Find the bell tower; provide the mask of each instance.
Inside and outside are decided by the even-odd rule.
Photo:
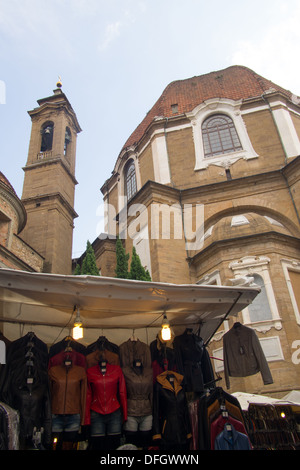
[[[23,169],[25,174],[24,179],[22,198],[27,214],[27,222],[25,228],[20,234],[21,238],[45,257],[44,271],[61,274],[70,274],[72,267],[72,248],[74,220],[77,216],[74,206],[75,187],[77,183],[75,176],[76,146],[77,135],[81,130],[75,113],[66,96],[62,91],[62,85],[59,80],[52,96],[38,100],[38,107],[28,112],[32,122],[31,134],[27,162]]]

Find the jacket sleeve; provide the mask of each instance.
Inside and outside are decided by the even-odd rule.
[[[88,380],[87,381],[86,399],[85,408],[85,412],[84,425],[90,425],[90,408],[92,400],[92,393],[91,386]]]
[[[86,400],[87,396],[87,379],[85,369],[83,369],[83,376],[81,380],[80,389],[81,396],[80,399],[80,406],[81,424],[84,425],[85,423]]]
[[[205,346],[203,348],[203,353],[201,361],[201,366],[203,377],[203,381],[204,385],[214,381],[214,374],[209,354]]]
[[[230,387],[229,370],[229,360],[227,346],[228,348],[227,342],[227,338],[226,333],[223,338],[223,355],[224,367],[225,381],[227,389],[231,388]]]
[[[252,330],[252,347],[261,373],[264,384],[265,385],[274,383],[273,382],[273,380],[268,364],[261,345],[259,340],[254,330]]]
[[[153,435],[153,440],[158,440],[162,438],[160,424],[160,420],[159,391],[159,386],[156,381],[154,386],[153,401],[153,425],[152,429]]]
[[[119,394],[120,402],[122,410],[123,416],[123,421],[127,421],[127,394],[125,378],[121,368],[120,367],[119,384]]]

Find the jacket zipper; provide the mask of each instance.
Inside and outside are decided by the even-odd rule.
[[[104,373],[104,400],[105,414],[106,412],[106,402],[107,404],[106,397],[106,378]]]

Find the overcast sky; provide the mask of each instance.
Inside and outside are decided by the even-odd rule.
[[[300,66],[299,59],[300,29],[300,0],[209,0],[87,0],[0,0],[0,168],[21,198],[24,174],[22,168],[26,164],[31,126],[31,121],[27,111],[37,106],[37,100],[52,94],[60,75],[62,79],[64,92],[73,106],[82,130],[77,139],[76,177],[79,183],[76,187],[75,209],[79,216],[75,221],[73,257],[80,256],[85,249],[87,240],[93,241],[98,236],[99,217],[97,209],[102,202],[101,186],[110,175],[122,146],[170,82],[204,74],[233,65],[244,65],[300,96]]]

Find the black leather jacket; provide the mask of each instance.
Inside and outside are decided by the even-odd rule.
[[[174,346],[176,358],[177,371],[184,376],[185,388],[185,392],[194,392],[199,393],[203,392],[205,385],[215,380],[213,370],[208,353],[206,349],[202,338],[196,334],[192,333],[187,329],[182,335],[174,337]]]
[[[154,388],[153,413],[153,440],[159,442],[160,448],[165,450],[177,448],[186,445],[191,437],[191,430],[186,397],[182,384],[183,376],[173,371],[165,371],[157,377],[157,381]]]
[[[19,412],[20,416],[20,441],[24,442],[31,439],[33,436],[34,427],[39,432],[43,427],[42,442],[47,447],[51,441],[51,406],[47,368],[47,346],[32,333],[29,333],[23,337],[12,342],[8,350],[6,367],[2,377],[0,399],[8,405]]]

